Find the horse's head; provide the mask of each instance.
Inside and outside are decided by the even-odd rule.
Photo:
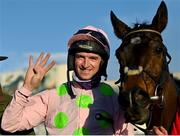
[[[120,90],[119,101],[121,105],[125,108],[125,116],[128,122],[136,123],[141,124],[147,122],[150,113],[149,110],[152,104],[160,106],[163,102],[162,86],[166,79],[166,75],[169,73],[168,68],[168,63],[171,58],[167,51],[162,39],[161,33],[165,28],[167,24],[167,8],[163,0],[162,1],[153,19],[151,24],[144,23],[142,24],[136,24],[132,29],[127,25],[116,17],[114,13],[111,10],[111,20],[114,30],[116,36],[122,40],[120,47],[116,51],[116,56],[119,62],[120,66]]]

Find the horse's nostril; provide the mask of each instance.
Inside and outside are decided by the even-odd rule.
[[[128,98],[129,103],[129,107],[133,108],[136,107],[143,108],[147,108],[150,103],[150,98],[148,94],[149,93],[147,93],[143,90],[137,87],[133,88],[130,92],[129,90],[129,95],[127,96]]]
[[[126,109],[128,107],[132,107],[130,108],[136,107],[147,108],[150,102],[150,98],[148,94],[143,90],[137,87],[133,88],[132,90],[128,91],[127,90],[125,91],[120,92],[119,97],[119,104]]]

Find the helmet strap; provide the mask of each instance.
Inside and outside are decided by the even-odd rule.
[[[71,99],[77,98],[76,97],[76,96],[73,91],[72,88],[72,84],[70,80],[70,73],[69,75],[70,71],[68,69],[67,74],[67,80],[68,92],[69,96],[70,94]]]

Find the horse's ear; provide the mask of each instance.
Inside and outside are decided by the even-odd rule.
[[[112,10],[110,14],[111,19],[112,27],[113,25],[114,32],[117,37],[121,39],[130,31],[130,28],[127,26],[129,25],[127,25],[117,18],[115,14],[114,14]]]
[[[156,14],[153,19],[152,24],[152,25],[157,31],[162,32],[165,28],[167,24],[168,20],[168,13],[166,5],[164,1],[162,1],[156,13]]]

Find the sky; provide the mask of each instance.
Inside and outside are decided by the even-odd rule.
[[[117,17],[130,26],[137,21],[140,22],[151,22],[160,4],[161,0],[0,0],[0,55],[8,56],[8,59],[0,63],[0,72],[13,71],[18,69],[27,68],[29,55],[38,56],[40,52],[51,53],[52,55],[51,59],[57,61],[58,64],[66,63],[67,51],[67,43],[69,39],[78,29],[88,25],[91,25],[103,29],[109,36],[111,52],[110,53],[110,59],[107,71],[108,71],[108,79],[115,80],[119,78],[119,66],[116,58],[115,57],[115,51],[119,46],[122,41],[114,35],[112,25],[110,19],[110,13],[111,9],[115,13]],[[168,24],[162,35],[165,44],[172,59],[169,68],[171,72],[180,72],[180,22],[179,12],[180,8],[180,0],[164,0],[168,9]]]

